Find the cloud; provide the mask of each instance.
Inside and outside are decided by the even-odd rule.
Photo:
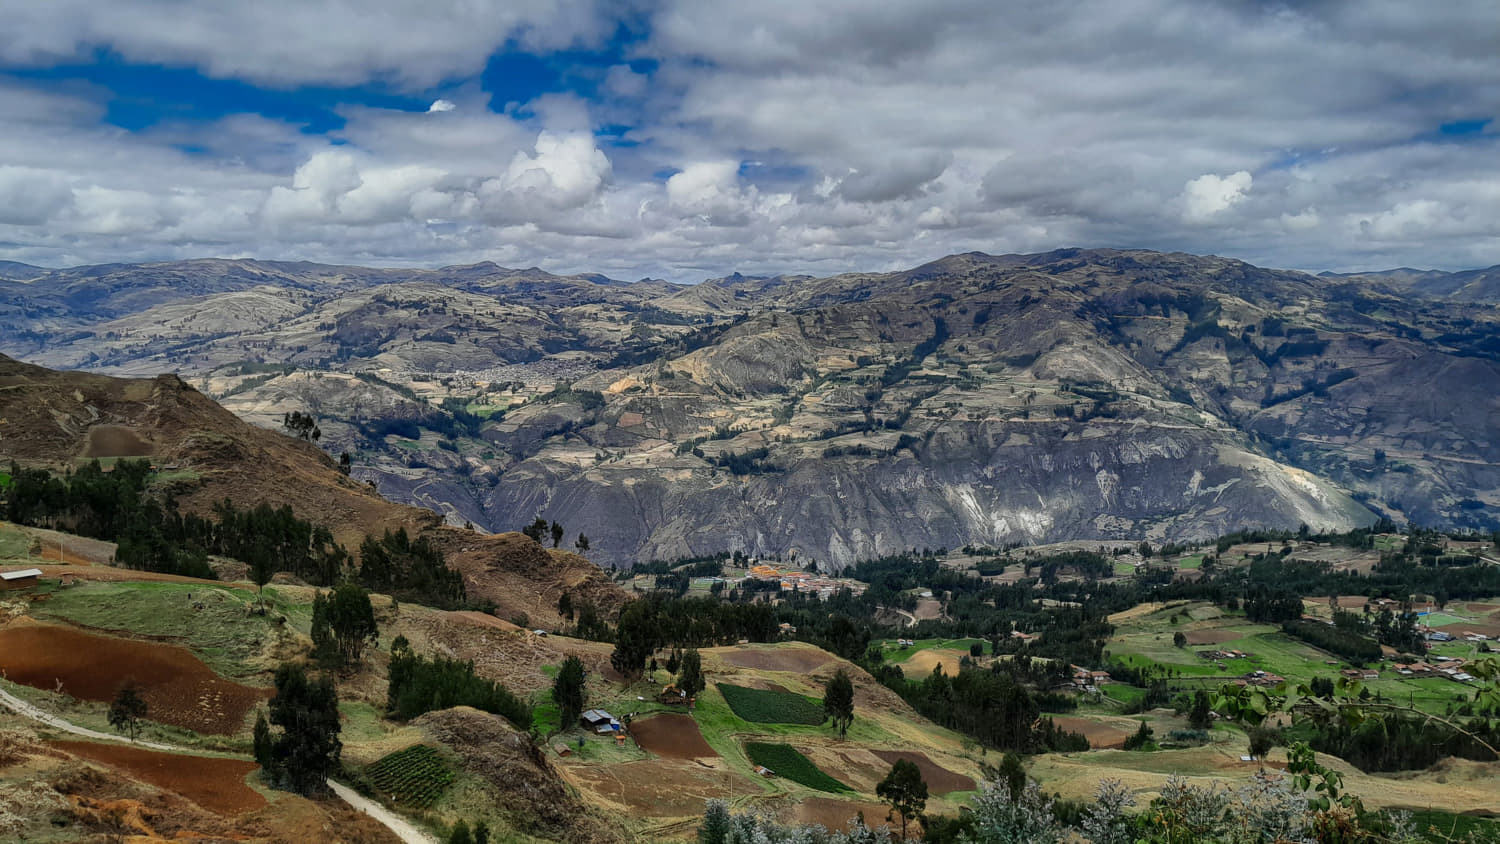
[[[731,272],[822,272],[911,266],[945,253],[1033,251],[1071,245],[1141,246],[1231,255],[1267,265],[1343,269],[1399,265],[1451,267],[1500,263],[1500,131],[1443,137],[1437,126],[1491,117],[1500,88],[1491,3],[1455,0],[1430,9],[1398,0],[1278,4],[1183,0],[1103,0],[999,7],[985,0],[934,0],[930,3],[680,0],[608,5],[589,0],[419,3],[373,0],[354,14],[335,4],[171,4],[161,0],[1,2],[0,64],[39,69],[110,55],[298,92],[303,86],[369,86],[406,95],[416,110],[337,105],[342,126],[319,135],[292,121],[245,113],[208,121],[169,117],[143,131],[108,124],[110,91],[87,82],[0,74],[0,257],[52,264],[233,254],[348,262],[442,264],[481,259],[690,281]],[[485,61],[502,50],[521,50],[562,71],[563,84],[489,103]],[[611,45],[625,14],[644,41]]]
[[[1254,180],[1248,171],[1242,170],[1223,177],[1212,174],[1205,174],[1189,181],[1185,186],[1181,197],[1183,205],[1183,216],[1186,221],[1200,223],[1209,221],[1214,217],[1244,199]]]

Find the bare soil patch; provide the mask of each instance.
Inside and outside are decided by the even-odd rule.
[[[900,759],[916,763],[931,793],[940,795],[958,791],[968,791],[976,789],[976,783],[972,778],[949,770],[937,764],[924,753],[911,751],[874,750],[873,754],[887,762],[893,764]]]
[[[667,713],[633,721],[630,726],[630,734],[641,748],[660,757],[687,760],[719,756],[705,741],[695,720],[689,715]]]
[[[933,620],[942,617],[942,602],[932,597],[932,599],[919,599],[916,604],[913,614],[918,620]]]
[[[905,676],[911,679],[922,679],[932,674],[937,667],[941,666],[945,674],[951,677],[959,673],[961,654],[954,651],[942,649],[928,649],[916,653],[900,665]]]
[[[158,752],[129,746],[81,741],[50,741],[49,745],[80,757],[124,771],[135,778],[183,796],[205,809],[223,815],[234,815],[266,805],[265,798],[245,784],[245,778],[259,766],[249,761]]]
[[[485,613],[476,611],[452,611],[440,613],[443,618],[462,623],[466,623],[506,631],[515,632],[524,629],[515,624]]]
[[[1117,749],[1122,748],[1125,740],[1130,734],[1123,730],[1097,721],[1075,716],[1052,716],[1052,720],[1059,728],[1083,735],[1088,740],[1092,749]]]
[[[148,719],[209,734],[233,734],[239,731],[250,708],[271,695],[271,690],[250,688],[221,678],[184,647],[97,635],[61,625],[25,623],[0,628],[0,668],[9,680],[40,689],[55,690],[60,682],[62,691],[76,698],[109,703],[123,685],[134,682],[148,705]]]
[[[1243,638],[1244,634],[1232,630],[1218,629],[1210,629],[1206,630],[1190,631],[1185,632],[1187,645],[1199,645],[1218,644]]]
[[[842,800],[819,797],[811,797],[799,803],[793,811],[793,822],[805,824],[819,824],[831,830],[848,831],[852,819],[862,813],[866,824],[872,827],[887,823],[886,818],[891,809],[883,804]],[[908,835],[921,828],[915,819],[908,822]],[[892,816],[890,823],[893,829],[900,832],[900,821],[898,816]]]
[[[588,765],[567,765],[560,767],[568,776],[596,797],[624,811],[631,817],[701,817],[705,800],[719,797],[728,798],[732,792],[741,795],[758,791],[755,784],[739,774],[680,760],[657,759],[604,766]]]
[[[150,456],[154,450],[153,446],[143,440],[135,430],[123,426],[107,425],[101,425],[90,428],[85,457],[139,457]]]
[[[719,656],[731,665],[755,670],[806,673],[813,671],[829,662],[833,657],[820,649],[809,647],[780,647],[742,647],[718,649]]]

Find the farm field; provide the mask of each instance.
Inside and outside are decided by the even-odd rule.
[[[81,699],[109,703],[122,686],[134,682],[149,707],[148,719],[212,735],[229,735],[239,731],[250,708],[269,697],[271,690],[251,688],[223,679],[183,647],[102,636],[55,624],[13,623],[0,629],[0,669],[10,681],[49,691],[57,689]]]
[[[820,704],[802,695],[784,691],[753,689],[723,683],[716,685],[736,716],[748,722],[764,724],[794,724],[814,726],[824,723],[826,717]]]
[[[454,772],[433,747],[419,744],[391,754],[372,764],[366,772],[371,783],[384,797],[420,809],[428,808],[439,798],[454,780]]]
[[[234,815],[264,806],[265,798],[246,784],[246,778],[259,768],[255,763],[241,760],[160,752],[115,744],[60,740],[47,743],[52,747],[82,758],[124,771],[144,781],[181,795],[208,810],[223,815]]]
[[[757,742],[746,742],[745,747],[746,753],[751,762],[769,769],[778,776],[820,791],[831,793],[841,793],[851,791],[846,785],[821,770],[796,749],[788,745]]]
[[[677,759],[693,759],[715,757],[719,755],[705,741],[697,724],[688,714],[664,713],[647,718],[634,720],[630,727],[630,734],[643,749],[658,756]]]

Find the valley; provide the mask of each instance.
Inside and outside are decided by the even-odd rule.
[[[1209,257],[1117,250],[1066,250],[1038,255],[955,255],[905,272],[812,277],[726,278],[689,286],[482,266],[405,271],[262,262],[207,261],[56,272],[6,288],[3,303],[19,320],[0,351],[47,365],[142,376],[170,369],[246,420],[275,429],[291,411],[314,416],[325,452],[350,455],[353,478],[374,482],[383,495],[492,532],[519,528],[538,515],[590,537],[593,558],[612,565],[730,551],[816,560],[825,570],[913,548],[1091,539],[1203,540],[1242,527],[1345,529],[1384,517],[1435,525],[1492,530],[1500,492],[1500,458],[1489,435],[1500,406],[1497,310],[1487,295],[1456,296],[1382,276],[1317,277]]]

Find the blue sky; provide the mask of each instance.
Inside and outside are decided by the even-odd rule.
[[[1135,246],[1223,254],[1280,267],[1349,270],[1401,265],[1450,268],[1500,264],[1500,161],[1494,112],[1500,99],[1492,4],[1451,1],[1434,10],[1387,0],[1291,5],[1145,0],[997,4],[972,0],[871,4],[857,0],[720,2],[554,0],[202,4],[152,0],[0,2],[8,27],[0,36],[0,258],[50,265],[227,255],[400,265],[436,265],[475,261],[689,281],[732,272],[832,272],[903,267],[956,251],[1037,251],[1064,246]]]

